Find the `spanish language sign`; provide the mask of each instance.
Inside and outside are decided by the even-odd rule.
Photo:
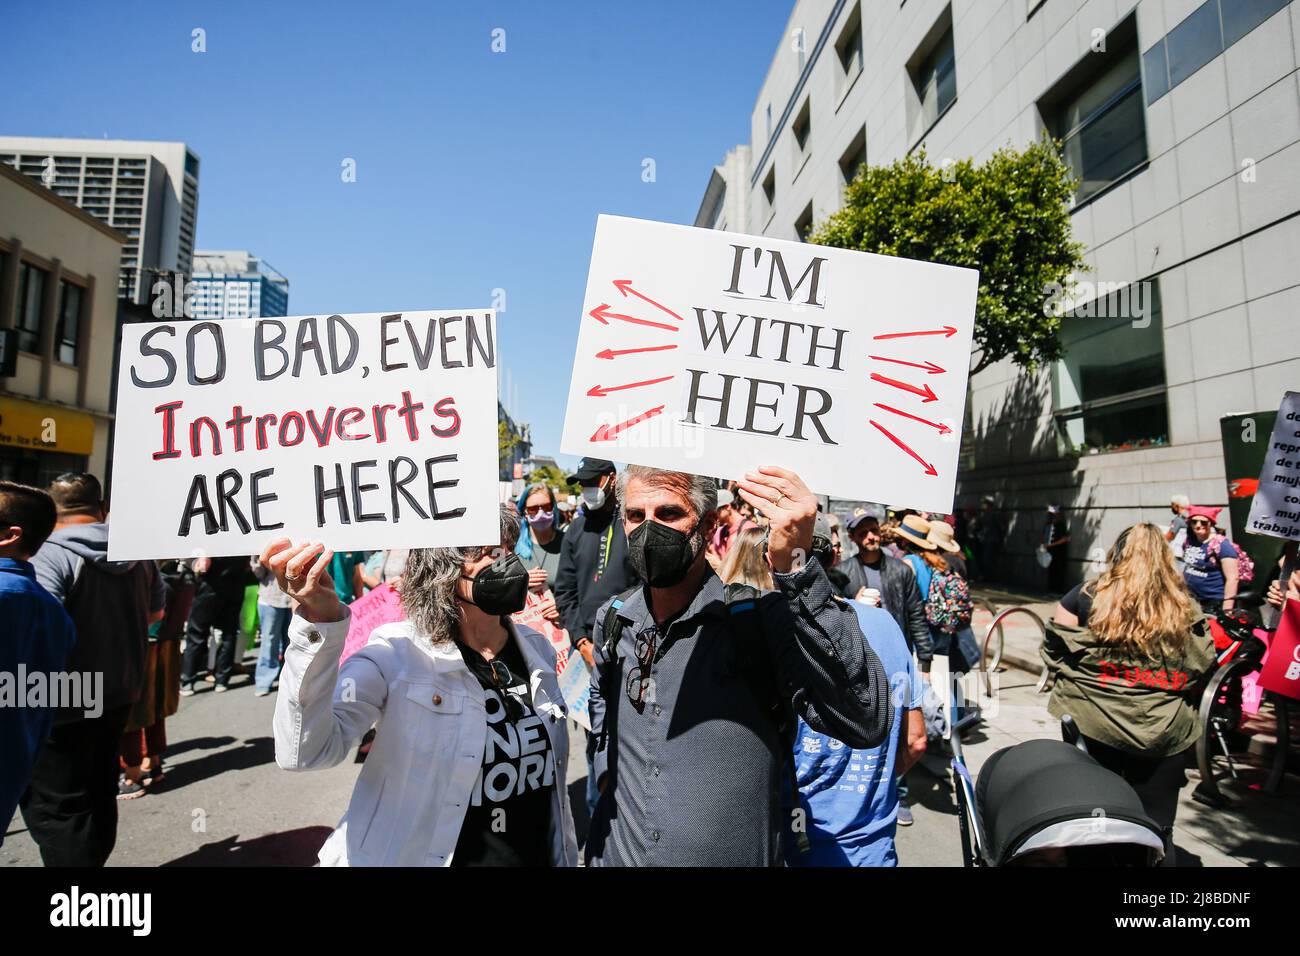
[[[1300,392],[1288,392],[1281,402],[1247,520],[1246,530],[1252,533],[1288,539],[1300,539]]]
[[[124,327],[119,372],[109,546],[113,560],[254,554],[281,535],[347,550],[494,544],[499,541],[495,314],[491,309],[129,324]]]
[[[944,512],[951,511],[967,384],[978,274],[973,270],[760,237],[602,215],[597,223],[561,451],[713,476],[732,477],[766,463],[793,467],[816,492]]]

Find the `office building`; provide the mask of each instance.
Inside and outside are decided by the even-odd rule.
[[[110,397],[118,300],[117,285],[120,258],[127,238],[28,177],[0,163],[0,354],[8,353],[0,362],[0,478],[43,486],[65,471],[88,471],[105,481],[112,406]]]
[[[187,287],[195,319],[217,319],[288,316],[289,281],[262,259],[246,251],[211,251],[201,250],[194,253],[192,279]]]
[[[1007,571],[1028,584],[1042,579],[1033,559],[1048,502],[1064,505],[1071,525],[1070,580],[1091,574],[1120,529],[1139,520],[1167,523],[1170,494],[1185,493],[1196,503],[1224,505],[1227,495],[1219,418],[1227,413],[1275,409],[1286,390],[1300,388],[1300,110],[1300,4],[1280,0],[801,0],[794,7],[751,113],[750,171],[744,180],[724,183],[747,194],[748,232],[797,240],[841,206],[844,187],[861,163],[888,164],[923,148],[933,164],[969,157],[981,162],[1002,146],[1022,147],[1051,133],[1079,181],[1070,216],[1090,269],[1075,311],[1063,320],[1064,359],[1030,374],[1004,360],[971,381],[957,507],[994,494],[1009,523]],[[718,207],[715,169],[697,223]]]
[[[198,197],[199,159],[184,143],[0,136],[0,161],[47,185],[52,191],[125,235],[128,241],[122,253],[117,295],[136,303],[147,302],[155,273],[190,274],[195,241]]]

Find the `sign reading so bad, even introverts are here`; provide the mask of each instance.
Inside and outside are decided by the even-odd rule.
[[[109,553],[114,560],[255,554],[276,537],[322,542],[337,550],[482,545],[499,541],[495,314],[491,309],[129,324],[123,328],[113,462]]]
[[[966,393],[978,276],[974,270],[788,241],[602,215],[598,220],[561,451],[714,476],[735,477],[764,463],[790,467],[816,492],[944,512],[951,510]]]

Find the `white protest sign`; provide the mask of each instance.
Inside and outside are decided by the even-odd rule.
[[[114,560],[255,554],[276,537],[318,542],[339,550],[482,545],[499,542],[495,314],[491,309],[129,324],[123,327],[113,459],[109,553]]]
[[[720,477],[735,477],[764,463],[793,468],[817,493],[876,501],[947,513],[951,510],[966,392],[978,278],[977,271],[795,242],[601,215],[597,225],[563,435],[561,451]]]
[[[1289,539],[1300,539],[1300,392],[1288,392],[1281,402],[1265,456],[1264,464],[1246,523],[1246,530],[1251,533]]]

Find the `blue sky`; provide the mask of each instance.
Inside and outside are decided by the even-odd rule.
[[[599,212],[691,223],[713,167],[731,146],[748,140],[752,106],[792,6],[777,0],[629,3],[496,2],[116,3],[24,4],[4,14],[0,60],[26,93],[0,102],[0,130],[6,134],[185,141],[201,158],[198,246],[251,249],[291,279],[290,314],[487,306],[494,288],[504,289],[508,300],[500,331],[503,365],[516,385],[518,417],[532,424],[536,452],[557,454],[595,220]],[[205,29],[207,52],[191,52],[191,30]],[[356,159],[357,182],[341,182],[341,162]],[[492,53],[492,30],[505,30],[505,53]],[[641,181],[644,158],[654,159],[656,182]]]

